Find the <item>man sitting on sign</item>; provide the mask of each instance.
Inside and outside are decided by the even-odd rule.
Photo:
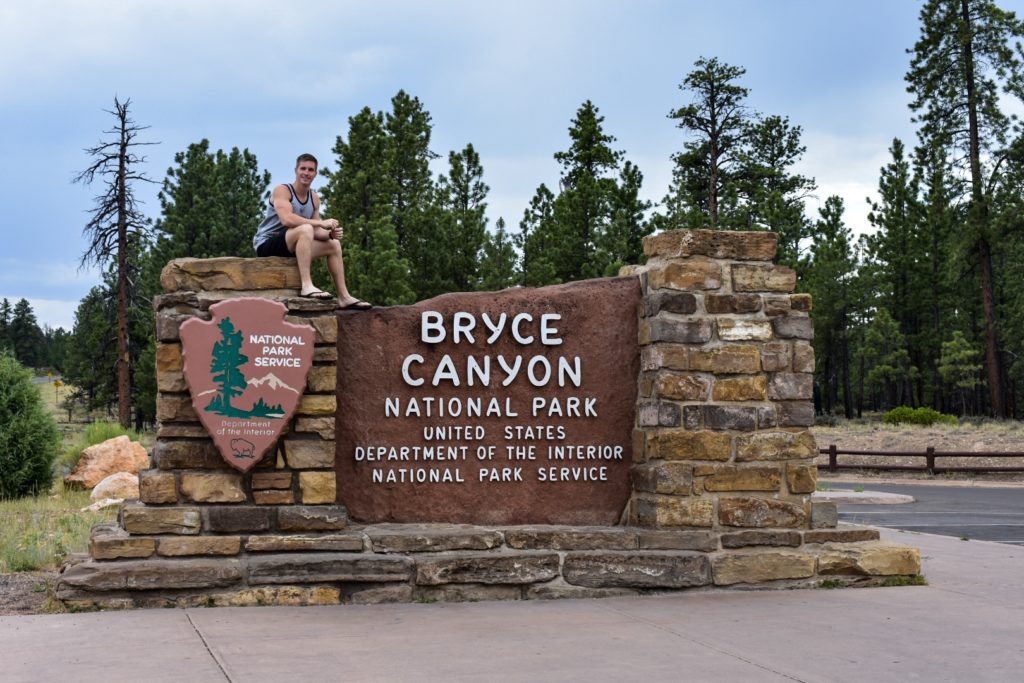
[[[280,256],[296,258],[301,282],[300,296],[320,300],[332,299],[332,295],[314,286],[311,277],[311,263],[313,258],[326,257],[327,265],[338,291],[339,308],[351,310],[369,310],[372,305],[351,295],[346,287],[340,238],[344,233],[337,220],[320,218],[320,199],[310,186],[317,174],[318,162],[312,154],[302,154],[297,159],[294,183],[278,185],[273,191],[265,217],[259,226],[253,240],[254,249],[259,257]]]

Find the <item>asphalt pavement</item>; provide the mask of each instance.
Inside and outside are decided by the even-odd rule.
[[[0,681],[9,682],[61,680],[112,683],[123,681],[257,682],[264,681],[639,681],[929,681],[1014,681],[1024,672],[1024,547],[889,530],[883,530],[883,538],[920,547],[927,586],[827,590],[697,591],[672,595],[585,600],[360,606],[163,609],[56,615],[0,617]]]
[[[839,519],[845,522],[949,536],[961,539],[990,541],[1024,546],[1024,486],[942,486],[931,483],[919,484],[879,484],[867,482],[854,484],[845,481],[830,484],[830,490],[862,488],[866,491],[913,496],[914,502],[899,505],[883,504],[878,505],[839,503]]]

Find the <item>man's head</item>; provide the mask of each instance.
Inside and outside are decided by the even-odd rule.
[[[300,155],[297,159],[295,170],[296,176],[296,183],[305,186],[310,186],[316,176],[318,165],[317,159],[311,154],[306,153]]]

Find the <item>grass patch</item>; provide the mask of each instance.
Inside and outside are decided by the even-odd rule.
[[[925,586],[929,584],[923,575],[898,575],[894,576],[886,577],[880,585],[884,587],[913,586]]]
[[[59,482],[52,494],[0,502],[0,573],[58,569],[67,554],[87,551],[90,531],[93,524],[116,519],[118,508],[108,508],[97,512],[83,513],[80,509],[90,504],[89,491],[65,491]]]

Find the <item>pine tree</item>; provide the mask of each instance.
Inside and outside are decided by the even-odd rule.
[[[489,188],[483,181],[483,171],[479,156],[470,143],[460,152],[450,152],[449,157],[449,173],[440,177],[437,184],[441,245],[435,245],[434,253],[439,257],[435,259],[434,276],[437,282],[431,296],[450,291],[470,291],[474,289],[479,279],[480,260],[487,235],[486,199]]]
[[[476,289],[484,291],[492,291],[504,289],[515,284],[516,270],[516,256],[512,238],[508,235],[504,218],[498,218],[494,232],[487,234],[484,245],[479,269],[480,279]]]
[[[651,233],[655,226],[645,217],[653,204],[649,201],[640,199],[639,195],[643,181],[643,174],[632,162],[626,161],[622,166],[617,185],[612,192],[610,201],[611,219],[605,231],[597,239],[598,262],[605,265],[603,275],[610,276],[616,275],[621,266],[640,263],[644,261],[643,245],[643,237]]]
[[[694,69],[684,79],[678,88],[693,95],[690,103],[672,111],[668,115],[691,138],[684,143],[683,150],[672,157],[675,164],[672,184],[664,202],[668,210],[667,223],[673,226],[721,228],[720,221],[738,199],[732,180],[740,163],[747,127],[753,117],[744,103],[750,91],[736,82],[747,72],[741,67],[731,66],[715,58],[707,59],[702,57],[694,63]]]
[[[13,312],[10,302],[6,297],[0,303],[0,353],[4,350],[14,350],[11,341],[9,329],[11,319]]]
[[[965,337],[963,333],[957,330],[949,340],[942,342],[939,369],[943,379],[953,390],[959,401],[961,415],[966,415],[968,411],[967,403],[979,381],[979,374],[983,366],[977,362],[980,354]]]
[[[43,332],[39,327],[33,310],[30,304],[26,299],[22,298],[15,304],[8,328],[8,337],[16,360],[23,366],[32,368],[44,365],[46,361]]]
[[[1003,11],[990,0],[930,0],[921,8],[921,36],[913,48],[911,65],[906,77],[909,91],[914,97],[911,107],[921,125],[921,139],[948,148],[947,156],[965,173],[970,182],[963,192],[968,208],[966,227],[970,251],[980,268],[982,306],[985,324],[985,361],[992,414],[1002,417],[1007,413],[1003,380],[992,246],[998,248],[1000,237],[995,233],[991,218],[990,188],[994,185],[1008,151],[1007,135],[1014,119],[1001,110],[1001,92],[1019,99],[1024,95],[1024,74],[1021,62],[1010,43],[1024,36],[1024,26],[1013,13]]]
[[[96,198],[96,206],[84,230],[90,243],[81,259],[82,265],[115,263],[117,307],[117,346],[116,371],[118,379],[118,419],[125,428],[131,426],[132,366],[135,357],[131,353],[129,336],[130,312],[137,292],[138,260],[148,229],[148,222],[138,208],[134,195],[133,184],[140,182],[153,182],[137,169],[146,159],[135,152],[138,147],[154,143],[141,142],[136,138],[146,127],[136,125],[129,112],[131,101],[120,102],[115,96],[113,110],[107,111],[116,118],[114,127],[105,133],[114,138],[86,150],[93,162],[75,178],[77,182],[90,184],[98,177],[104,179],[105,191]]]
[[[521,252],[521,282],[527,286],[538,286],[563,282],[557,276],[557,257],[563,250],[558,243],[560,236],[557,232],[558,227],[554,217],[555,195],[542,183],[537,189],[520,222],[520,230],[516,237],[516,242]]]

